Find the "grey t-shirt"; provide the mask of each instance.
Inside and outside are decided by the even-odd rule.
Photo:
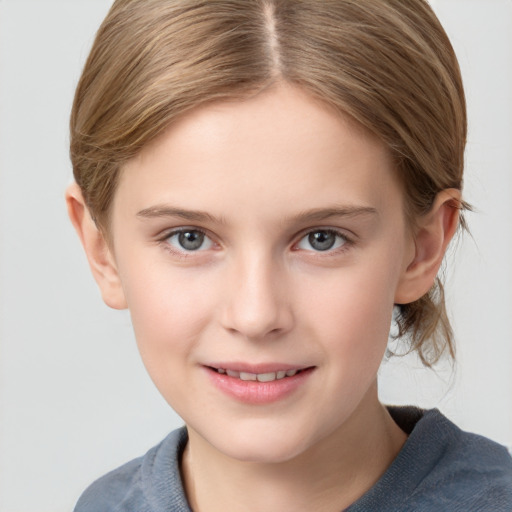
[[[348,508],[346,512],[441,512],[475,512],[479,511],[512,512],[512,459],[504,447],[478,435],[463,432],[437,410],[424,411],[411,407],[389,407],[390,412],[396,422],[409,436],[399,454],[378,482],[358,500]],[[92,484],[83,494],[76,505],[75,512],[192,512],[184,492],[180,474],[179,464],[187,439],[186,429],[182,428],[172,432],[159,444],[142,457],[134,460],[109,473]]]

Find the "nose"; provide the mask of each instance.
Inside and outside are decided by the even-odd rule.
[[[282,335],[291,330],[294,323],[291,292],[287,285],[286,273],[282,267],[273,261],[271,257],[265,257],[252,254],[240,261],[229,275],[228,295],[223,312],[223,327],[233,333],[237,333],[247,339],[258,340]]]

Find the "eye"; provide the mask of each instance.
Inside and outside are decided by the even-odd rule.
[[[192,252],[195,251],[203,251],[212,248],[213,244],[212,240],[206,236],[206,235],[203,231],[195,229],[181,229],[173,232],[166,237],[166,242],[174,248],[180,251]]]
[[[318,229],[320,230],[311,231],[302,238],[297,245],[298,248],[304,250],[312,250],[318,252],[323,252],[339,248],[348,243],[348,239],[343,235],[337,231],[326,229]]]

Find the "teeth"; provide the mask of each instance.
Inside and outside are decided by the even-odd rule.
[[[252,373],[244,372],[240,372],[240,374],[239,378],[244,381],[256,381],[257,379],[257,375]]]
[[[226,374],[230,377],[237,378],[244,381],[248,381],[269,382],[282,379],[286,377],[292,377],[298,373],[298,369],[286,370],[288,371],[282,370],[276,372],[272,372],[257,374],[246,372],[240,372],[232,370],[228,370],[220,368],[216,369],[219,374]]]
[[[258,374],[257,376],[257,380],[260,382],[268,382],[276,380],[276,373],[274,372],[269,372],[271,373]]]

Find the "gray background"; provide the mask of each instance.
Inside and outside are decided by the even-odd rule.
[[[180,423],[149,381],[136,352],[128,314],[110,310],[102,303],[77,240],[67,220],[62,193],[71,179],[67,145],[67,125],[73,91],[94,33],[110,4],[110,0],[0,0],[0,512],[63,512],[71,509],[81,490],[97,476],[142,453]],[[438,406],[465,429],[479,432],[507,444],[512,444],[512,269],[512,2],[508,0],[438,0],[434,5],[457,50],[465,79],[469,106],[470,128],[467,161],[466,197],[479,211],[469,217],[474,241],[467,237],[448,259],[449,307],[453,315],[459,348],[457,369],[442,366],[437,373],[422,370],[414,358],[395,360],[382,366],[380,395],[388,402]]]

